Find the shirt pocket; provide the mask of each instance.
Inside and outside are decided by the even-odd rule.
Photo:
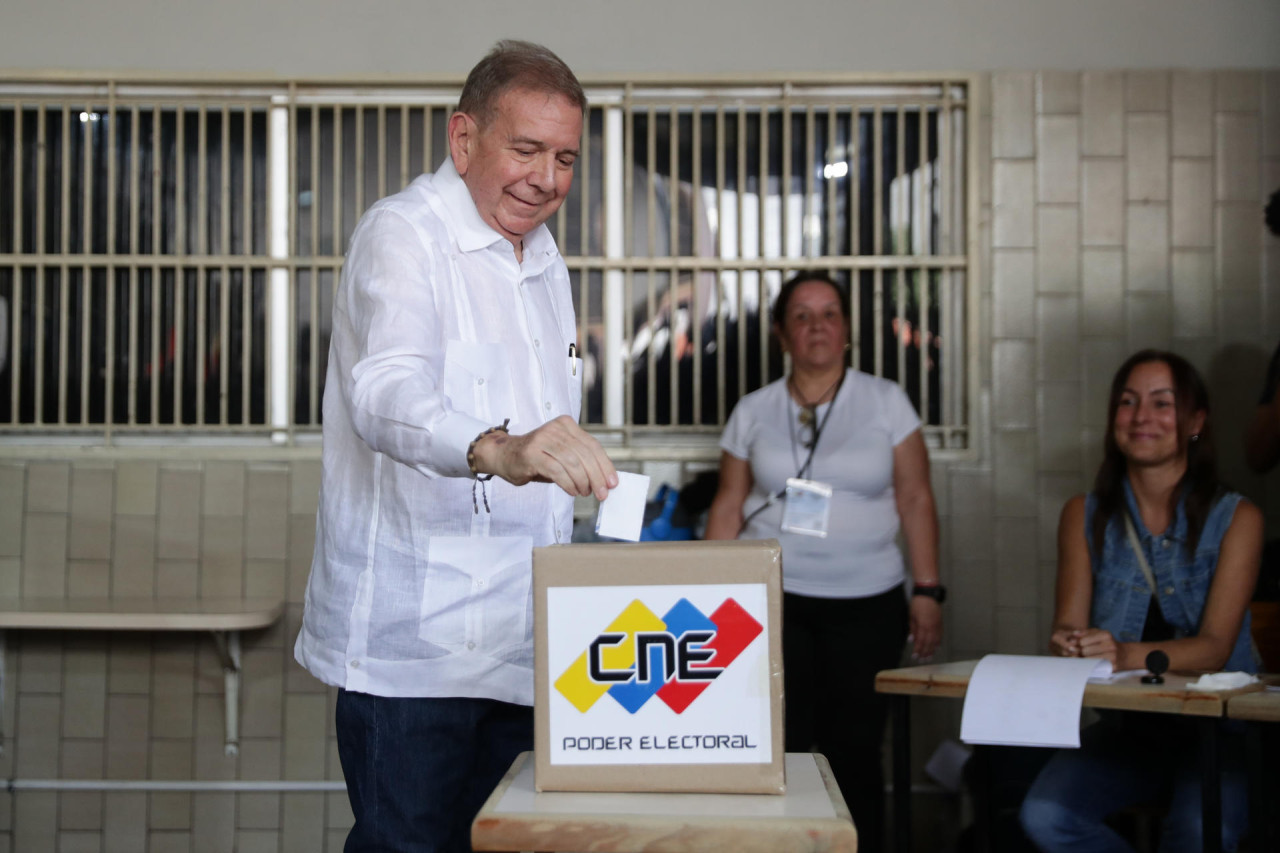
[[[449,341],[446,347],[444,373],[444,391],[456,410],[496,425],[506,418],[516,419],[515,400],[507,345],[501,342],[485,343]]]
[[[426,642],[441,646],[490,653],[530,642],[531,626],[528,613],[531,594],[531,563],[532,539],[527,537],[432,536],[430,542],[420,613],[419,637]]]

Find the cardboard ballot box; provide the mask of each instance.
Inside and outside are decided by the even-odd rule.
[[[567,545],[534,549],[536,789],[540,791],[633,791],[785,793],[782,709],[781,616],[781,552],[776,540],[753,541]]]

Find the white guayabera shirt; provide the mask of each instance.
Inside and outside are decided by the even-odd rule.
[[[314,555],[295,656],[318,679],[350,690],[391,697],[460,696],[533,704],[531,548],[571,539],[573,499],[550,483],[515,487],[496,478],[487,485],[490,511],[474,512],[466,449],[479,433],[510,418],[511,434],[527,433],[559,415],[579,415],[582,368],[568,357],[576,332],[567,270],[545,225],[525,236],[520,264],[510,243],[483,221],[451,161],[433,175],[422,175],[401,192],[378,202],[365,214],[354,233],[335,302],[324,404],[323,476]]]

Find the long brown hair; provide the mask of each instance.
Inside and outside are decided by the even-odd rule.
[[[1129,357],[1117,371],[1111,383],[1103,459],[1095,478],[1094,489],[1097,505],[1091,527],[1094,558],[1100,557],[1107,526],[1125,510],[1124,483],[1127,473],[1127,460],[1116,443],[1114,425],[1119,404],[1131,372],[1139,365],[1150,362],[1164,362],[1172,375],[1177,416],[1177,439],[1179,452],[1186,454],[1187,468],[1170,498],[1170,518],[1176,517],[1177,501],[1184,499],[1188,530],[1188,552],[1194,554],[1210,508],[1222,487],[1218,480],[1208,393],[1202,377],[1186,359],[1172,352],[1145,349]],[[1198,412],[1204,413],[1204,422],[1194,439],[1190,432],[1190,424]]]

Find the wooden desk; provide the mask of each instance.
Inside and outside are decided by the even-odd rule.
[[[535,792],[533,753],[521,753],[481,810],[472,826],[472,846],[476,851],[609,851],[615,853],[690,853],[715,850],[736,853],[856,853],[857,833],[824,756],[807,753],[790,753],[785,756],[787,791],[785,795],[672,793]]]
[[[1252,795],[1251,802],[1251,836],[1255,837],[1260,849],[1280,850],[1280,820],[1275,813],[1280,780],[1274,766],[1269,764],[1280,751],[1280,731],[1266,724],[1280,723],[1280,675],[1263,676],[1270,688],[1231,697],[1227,702],[1226,717],[1251,723],[1246,734],[1248,746],[1247,757]]]
[[[1083,697],[1083,707],[1178,714],[1197,718],[1200,737],[1202,779],[1220,779],[1218,721],[1226,715],[1229,702],[1261,688],[1257,685],[1238,690],[1211,692],[1188,690],[1187,684],[1199,676],[1167,673],[1163,685],[1145,685],[1140,682],[1140,673],[1135,672],[1116,681],[1088,682]],[[962,661],[882,671],[876,677],[875,690],[892,696],[895,835],[898,851],[911,850],[909,700],[916,696],[962,699],[977,661]],[[1221,792],[1219,784],[1202,785],[1203,849],[1208,853],[1221,851]]]
[[[32,630],[165,631],[208,631],[213,634],[223,665],[226,738],[225,750],[228,755],[238,754],[238,701],[241,678],[240,631],[269,627],[279,619],[283,611],[283,600],[273,598],[122,598],[118,599],[0,598],[0,695],[3,695],[5,631],[13,629]],[[0,708],[0,750],[3,746],[4,729],[2,712]]]

